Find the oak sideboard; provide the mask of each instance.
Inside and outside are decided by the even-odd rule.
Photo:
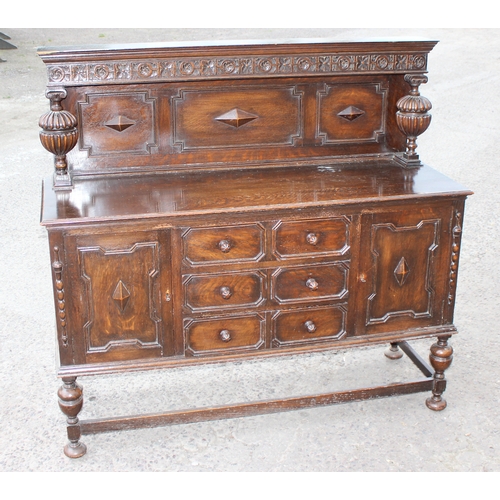
[[[86,453],[81,434],[244,416],[426,391],[429,409],[444,409],[445,371],[453,360],[449,338],[456,332],[453,317],[465,199],[470,191],[421,162],[416,140],[431,124],[431,102],[419,92],[427,80],[427,59],[436,42],[394,40],[339,43],[327,40],[286,40],[40,48],[39,54],[47,68],[50,110],[40,118],[40,141],[54,156],[54,173],[44,180],[41,222],[48,230],[59,353],[59,406],[67,418],[66,456],[77,458]],[[421,371],[422,379],[343,391],[161,413],[79,420],[84,395],[78,377],[250,359],[368,346],[387,343],[386,355],[393,360],[406,354]],[[428,363],[407,342],[433,337]]]

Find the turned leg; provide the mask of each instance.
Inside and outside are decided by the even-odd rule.
[[[81,411],[83,404],[83,388],[76,383],[76,377],[62,377],[63,383],[58,392],[59,402],[59,406],[61,410],[67,417],[67,433],[69,441],[64,448],[65,455],[71,458],[78,458],[82,456],[86,453],[86,445],[80,442],[81,432],[79,421],[77,414]]]
[[[403,357],[403,352],[400,350],[397,342],[394,342],[390,344],[390,346],[384,353],[387,358],[394,360],[399,359]]]
[[[452,347],[448,345],[449,336],[438,337],[438,342],[431,346],[430,362],[435,371],[432,391],[434,395],[426,400],[427,407],[435,411],[442,411],[447,405],[446,401],[442,398],[442,394],[445,390],[446,386],[446,380],[444,374],[445,370],[451,365],[453,351]]]

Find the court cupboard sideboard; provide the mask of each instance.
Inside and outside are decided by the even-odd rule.
[[[50,110],[40,118],[41,142],[55,157],[55,173],[44,180],[41,222],[48,229],[62,385],[58,393],[60,406],[67,418],[66,456],[76,458],[87,452],[81,434],[244,416],[429,390],[427,406],[434,411],[444,409],[445,372],[452,360],[453,315],[465,199],[471,192],[421,162],[415,139],[429,127],[431,103],[419,92],[427,80],[427,58],[436,42],[394,40],[341,43],[324,40],[283,41],[41,48],[38,52],[47,67]],[[82,376],[269,357],[385,343],[391,360],[407,354],[423,374],[420,380],[352,390],[166,413],[79,420],[84,395],[77,378]],[[409,339],[434,337],[429,364],[408,345]]]

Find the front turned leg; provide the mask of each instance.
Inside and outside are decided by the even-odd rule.
[[[449,336],[438,337],[438,342],[431,346],[430,362],[435,371],[432,391],[434,395],[426,400],[427,407],[435,411],[440,411],[447,407],[447,403],[441,396],[446,388],[446,380],[444,374],[445,370],[451,365],[453,351],[452,347],[448,345]]]
[[[64,454],[70,458],[78,458],[82,456],[86,453],[86,445],[80,442],[81,432],[78,415],[81,410],[83,405],[83,391],[81,386],[76,383],[76,377],[62,378],[63,384],[58,391],[59,403],[60,410],[67,416],[67,433],[69,441],[64,448]]]

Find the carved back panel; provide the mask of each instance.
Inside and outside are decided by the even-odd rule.
[[[406,137],[397,121],[398,103],[410,90],[408,76],[417,75],[420,83],[424,82],[428,53],[436,42],[376,42],[344,43],[304,41],[271,43],[243,42],[234,44],[194,46],[173,44],[160,46],[84,47],[65,50],[42,49],[38,52],[48,67],[48,94],[56,114],[64,112],[75,119],[55,131],[61,137],[72,136],[59,151],[47,138],[44,145],[58,156],[59,186],[72,184],[69,177],[89,174],[205,168],[224,168],[292,162],[308,163],[355,155],[376,156],[405,152]],[[40,122],[46,136],[54,133],[50,120],[46,118]],[[74,148],[75,122],[78,140]],[[68,153],[69,173],[66,163]]]

